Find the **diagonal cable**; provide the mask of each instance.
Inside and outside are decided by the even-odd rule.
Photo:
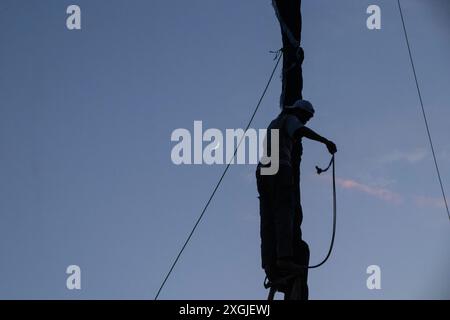
[[[448,205],[439,168],[434,148],[433,143],[425,110],[421,93],[416,72],[409,41],[403,14],[401,5],[399,0],[397,0],[399,10],[405,36],[406,42],[408,48],[409,56],[413,72],[417,90],[421,106],[423,118],[425,123],[427,133],[432,153],[437,174],[445,206],[449,219],[450,221],[450,214]]]
[[[202,219],[214,196],[226,174],[232,162],[233,162],[237,152],[245,136],[245,133],[240,140],[234,152],[233,157],[229,161],[221,176],[212,192],[203,209],[201,213],[188,236],[183,245],[177,256],[172,264],[159,289],[154,299],[157,300],[160,294],[172,272],[180,257],[189,242],[197,227]],[[262,101],[265,96],[269,86],[272,81],[273,77],[281,59],[282,55],[281,49],[277,54],[276,61],[275,65],[267,83],[260,98],[250,119],[245,129],[244,133],[248,130],[260,106]]]

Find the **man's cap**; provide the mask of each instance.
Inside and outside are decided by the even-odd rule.
[[[311,114],[312,115],[314,115],[315,111],[313,106],[309,101],[305,100],[298,100],[291,106],[287,106],[284,108],[289,109],[297,109],[305,111]]]

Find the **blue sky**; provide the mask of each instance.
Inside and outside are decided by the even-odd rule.
[[[67,31],[65,10],[72,1],[0,1],[0,177],[0,255],[0,298],[95,298],[152,299],[225,166],[175,166],[170,160],[172,131],[180,127],[192,130],[194,120],[202,120],[205,128],[244,128],[274,64],[270,51],[281,46],[279,27],[269,1],[170,1],[76,0],[82,11],[82,31]],[[443,205],[413,79],[396,1],[305,0],[303,4],[303,30],[305,97],[313,102],[318,113],[309,126],[337,143],[338,209],[338,225],[335,249],[329,262],[309,275],[311,299],[450,299],[450,224]],[[253,165],[233,165],[163,292],[161,299],[265,299],[259,253],[259,221]],[[449,6],[446,0],[407,0],[402,2],[414,58],[445,188],[450,193],[450,150],[448,121],[450,117]],[[310,246],[312,263],[321,260],[328,247],[331,233],[331,185],[328,178],[315,176],[314,166],[329,161],[325,147],[305,140],[302,168],[303,234]],[[251,127],[264,128],[277,113],[281,81],[276,77]],[[382,30],[371,31],[366,28],[366,9],[372,3],[382,7]],[[82,271],[82,290],[66,290],[66,266],[78,264]],[[382,267],[382,290],[366,289],[366,268],[373,263]]]

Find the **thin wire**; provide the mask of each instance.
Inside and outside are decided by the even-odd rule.
[[[171,274],[180,257],[190,240],[192,236],[204,215],[215,194],[235,157],[244,137],[245,139],[245,133],[241,138],[234,152],[233,156],[228,163],[209,198],[204,207],[194,226],[191,231],[184,243],[176,258],[172,264],[154,299],[154,301],[158,299],[160,293],[164,287],[166,282]],[[248,130],[258,110],[271,82],[276,71],[282,56],[282,52],[280,50],[278,56],[274,59],[277,59],[276,63],[271,74],[263,92],[249,121],[246,127],[245,132]]]
[[[421,106],[424,120],[431,149],[438,178],[445,206],[449,220],[450,220],[450,214],[448,205],[439,168],[437,160],[435,153],[432,139],[431,135],[424,106],[420,89],[413,59],[411,50],[404,19],[401,5],[399,0],[397,0],[399,10],[403,27],[404,32],[409,54],[411,64],[413,72],[417,90]]]
[[[330,245],[328,251],[326,255],[321,262],[314,265],[304,265],[300,267],[307,269],[313,269],[317,268],[321,266],[326,262],[327,262],[333,250],[335,239],[336,232],[337,210],[336,182],[335,167],[335,157],[334,153],[327,168],[323,169],[316,166],[317,174],[320,174],[327,171],[332,165],[332,182],[333,204],[333,218],[332,235]],[[275,288],[277,291],[280,283],[284,283],[293,279],[299,276],[303,276],[303,272],[295,272],[274,282],[269,281],[267,275],[264,281],[264,287],[267,289],[271,288],[272,291]]]
[[[335,166],[335,156],[333,155],[329,165],[328,166],[325,170],[321,170],[322,172],[327,171],[331,164],[332,166],[332,179],[333,201],[333,219],[332,236],[331,241],[328,252],[324,259],[319,263],[315,265],[309,266],[308,265],[308,269],[312,269],[317,268],[323,265],[329,258],[332,252],[334,244],[336,231],[337,210],[336,197],[336,187]]]

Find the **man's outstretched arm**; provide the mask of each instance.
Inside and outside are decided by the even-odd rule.
[[[305,126],[300,128],[295,132],[294,137],[298,138],[305,137],[311,140],[317,141],[322,143],[325,144],[329,152],[332,154],[336,153],[337,151],[336,145],[331,141],[323,137],[315,132],[311,129]]]

